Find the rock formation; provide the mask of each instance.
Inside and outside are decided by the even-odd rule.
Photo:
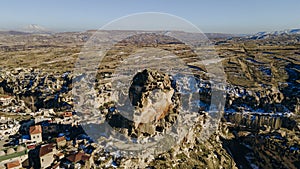
[[[133,79],[131,86],[129,90],[129,96],[133,106],[135,106],[135,113],[133,118],[136,128],[139,124],[156,122],[166,117],[175,106],[172,101],[175,93],[175,89],[173,89],[171,85],[171,81],[169,76],[163,73],[156,71],[152,71],[147,69],[143,71],[138,73],[137,73]]]
[[[131,85],[129,89],[129,98],[133,107],[134,107],[134,112],[128,112],[132,114],[132,119],[125,119],[116,109],[112,112],[108,112],[106,117],[108,122],[114,127],[121,129],[126,128],[129,136],[152,136],[158,132],[162,132],[169,127],[175,122],[178,111],[179,103],[179,96],[175,88],[171,85],[172,81],[170,76],[158,71],[146,69],[141,72],[138,72],[134,77],[132,81]]]

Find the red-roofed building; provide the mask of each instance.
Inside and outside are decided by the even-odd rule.
[[[66,138],[63,136],[61,137],[56,138],[56,143],[58,148],[63,147],[66,145]]]
[[[66,157],[66,159],[75,164],[76,163],[81,162],[85,162],[89,160],[90,159],[90,155],[88,155],[82,152],[77,152],[79,153],[68,155],[70,156]]]
[[[40,165],[41,165],[40,168],[46,168],[50,166],[52,165],[50,164],[52,164],[54,160],[55,148],[54,144],[49,144],[42,146],[39,151]]]
[[[19,160],[15,160],[17,161],[14,161],[6,163],[6,168],[9,169],[17,169],[22,168],[21,164],[20,164]]]
[[[42,133],[42,129],[41,125],[34,125],[36,126],[31,126],[29,132],[31,134],[37,134]]]
[[[34,125],[36,126],[31,126],[29,130],[29,133],[32,141],[36,141],[34,142],[38,143],[42,142],[42,129],[41,125]]]

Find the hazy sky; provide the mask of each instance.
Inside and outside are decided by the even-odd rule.
[[[300,28],[300,0],[219,0],[129,0],[105,0],[107,1],[96,0],[10,0],[0,2],[0,28],[5,29],[11,29],[20,28],[29,24],[37,24],[50,29],[63,30],[76,30],[97,29],[109,22],[120,17],[134,13],[141,12],[163,12],[172,14],[184,18],[200,28],[204,32],[241,33],[252,33],[260,31],[268,31],[295,28]]]

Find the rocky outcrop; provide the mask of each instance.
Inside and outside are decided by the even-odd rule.
[[[135,107],[135,112],[133,120],[134,120],[136,127],[141,124],[145,123],[149,123],[156,122],[166,117],[175,107],[175,103],[172,102],[174,101],[175,89],[171,85],[171,81],[169,76],[163,73],[147,69],[142,72],[137,73],[133,79],[131,86],[129,90],[129,96],[133,106]]]
[[[3,92],[7,94],[14,95],[17,99],[17,101],[24,100],[25,104],[34,112],[40,108],[70,108],[72,103],[71,93],[70,93],[72,82],[72,75],[67,72],[62,75],[60,74],[49,74],[44,72],[40,70],[30,69],[17,68],[10,71],[2,70],[0,73],[0,88]]]
[[[173,132],[181,132],[174,125],[178,117],[180,105],[180,96],[177,91],[176,82],[167,74],[154,70],[147,69],[137,73],[133,78],[129,91],[130,100],[135,109],[131,120],[124,117],[119,113],[117,107],[111,104],[108,107],[106,118],[111,127],[128,137],[135,138],[138,140],[155,140],[155,136],[164,133],[169,129],[178,130]],[[180,143],[167,148],[171,143],[163,142],[157,144],[166,144],[166,151],[159,154],[136,157],[118,156],[114,154],[105,153],[104,149],[98,151],[94,159],[96,163],[103,167],[110,163],[116,166],[127,168],[214,168],[236,168],[235,163],[223,147],[216,130],[207,140],[203,139],[202,131],[205,121],[209,121],[206,113],[204,113],[197,118],[194,126],[190,128]],[[102,162],[104,156],[109,160]]]
[[[284,94],[279,90],[275,88],[266,88],[259,90],[253,90],[238,86],[228,85],[225,90],[226,90],[226,97],[225,112],[249,112],[272,113],[286,113],[295,111],[286,101]],[[199,83],[199,88],[200,100],[208,106],[211,101],[211,83],[204,81]]]
[[[165,132],[163,131],[168,128],[175,122],[178,111],[179,103],[179,96],[174,85],[173,87],[171,77],[163,73],[153,70],[147,69],[137,73],[134,77],[132,81],[131,85],[129,89],[129,97],[134,110],[131,115],[132,119],[125,119],[115,108],[113,112],[108,111],[106,118],[109,123],[112,127],[121,128],[126,128],[126,132],[130,136],[138,137],[143,136],[153,136],[157,133]]]

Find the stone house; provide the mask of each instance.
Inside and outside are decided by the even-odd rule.
[[[58,148],[60,148],[65,146],[67,142],[66,143],[66,138],[63,136],[61,137],[56,138],[56,143]]]
[[[42,129],[41,125],[34,125],[36,126],[31,126],[29,130],[29,132],[31,140],[36,142],[37,143],[43,142],[42,141]]]
[[[83,152],[78,152],[74,154],[72,154],[66,157],[66,159],[70,162],[73,167],[77,165],[78,164],[83,165],[88,161],[90,160],[91,156],[87,154],[86,154]]]
[[[40,147],[39,154],[40,164],[40,168],[45,168],[50,167],[54,160],[54,155],[56,152],[55,145],[53,144],[46,144],[48,145],[44,145]]]

